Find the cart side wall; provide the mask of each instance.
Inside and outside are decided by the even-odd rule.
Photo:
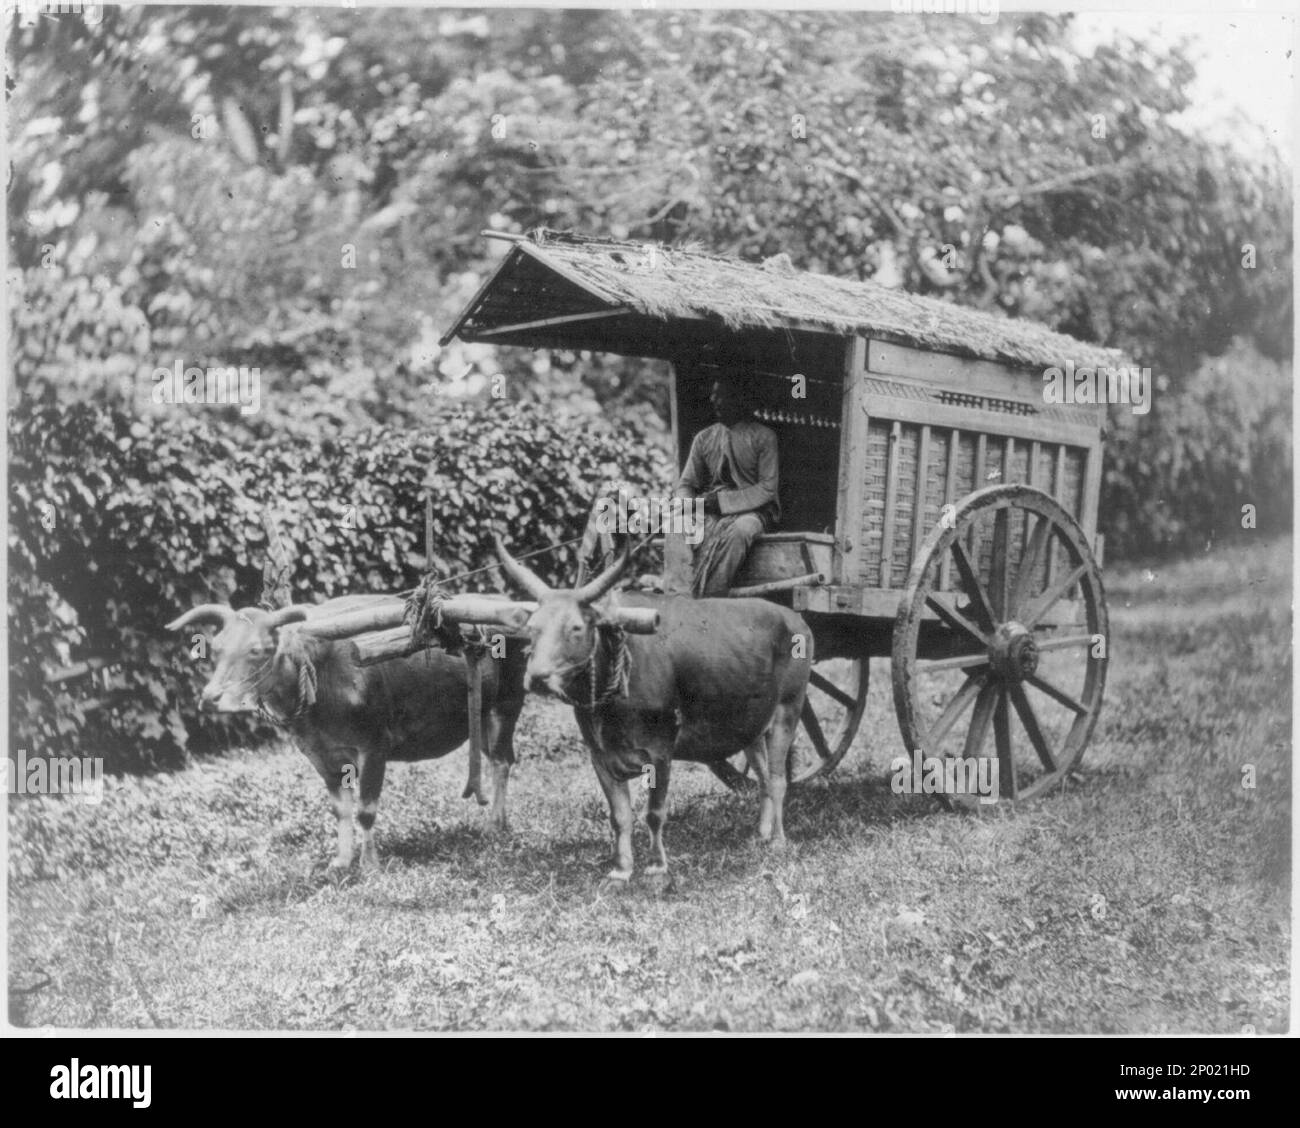
[[[1047,405],[1043,399],[1042,374],[855,337],[846,344],[844,360],[844,403],[839,471],[836,584],[855,592],[827,592],[814,602],[826,602],[826,609],[872,614],[897,602],[892,596],[882,600],[875,593],[900,590],[925,537],[940,520],[945,507],[988,485],[1017,482],[1031,484],[1054,496],[1079,521],[1090,541],[1095,537],[1100,479],[1102,410],[1090,405]],[[1020,525],[1013,529],[1012,558],[1018,560],[1026,530]],[[1044,569],[1060,569],[1064,559],[1045,560]],[[944,575],[940,585],[951,590],[956,581]],[[990,562],[984,557],[978,563],[985,574]]]

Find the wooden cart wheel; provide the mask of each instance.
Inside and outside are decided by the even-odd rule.
[[[993,485],[968,496],[931,531],[912,566],[893,630],[892,670],[895,705],[908,755],[968,760],[984,756],[991,727],[1001,799],[1029,798],[1052,788],[1078,763],[1098,718],[1107,668],[1108,623],[1100,572],[1082,531],[1072,516],[1046,493],[1023,484]],[[964,795],[941,795],[949,806],[969,806],[975,801]]]
[[[832,771],[847,753],[857,732],[866,703],[869,677],[869,665],[867,659],[829,659],[814,665],[802,713],[800,730],[792,745],[787,764],[787,778],[790,783],[801,783]],[[710,765],[715,775],[735,791],[746,788],[749,767],[744,753],[727,761]]]

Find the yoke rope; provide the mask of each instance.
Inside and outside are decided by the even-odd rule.
[[[585,676],[589,690],[582,701],[567,690],[559,696],[561,700],[575,708],[585,711],[592,711],[616,698],[627,696],[630,679],[630,651],[626,632],[620,625],[603,623],[597,625],[597,637],[587,658],[571,671],[574,678]],[[612,668],[601,661],[601,643],[607,640],[614,648]],[[600,668],[605,664],[608,670],[603,688]]]
[[[448,594],[432,575],[426,575],[405,601],[404,622],[409,624],[413,644],[420,649],[432,644],[439,646],[451,655],[462,655],[477,661],[489,648],[487,636],[481,624],[459,626],[444,620],[443,607]]]
[[[568,540],[553,543],[538,549],[519,554],[516,559],[520,561],[551,553],[582,542],[586,536],[585,531],[582,536],[575,537]],[[502,564],[498,561],[477,568],[452,574],[436,582],[440,585],[447,584],[485,572],[502,568]],[[433,574],[429,573],[415,588],[405,589],[396,593],[396,597],[408,599],[420,591]],[[647,534],[634,544],[629,554],[629,560],[636,557],[639,552],[646,547],[653,538],[653,534]]]
[[[270,710],[260,692],[257,698],[257,712],[260,717],[276,725],[283,726],[293,721],[301,719],[317,700],[318,674],[305,642],[297,630],[288,630],[281,633],[279,645],[282,653],[296,664],[298,696],[294,711],[287,716],[282,716]],[[264,665],[263,670],[273,663],[274,657]]]

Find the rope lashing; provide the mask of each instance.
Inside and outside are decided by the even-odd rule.
[[[406,600],[403,621],[409,625],[413,644],[421,648],[436,644],[450,654],[461,654],[462,636],[459,628],[444,621],[443,607],[447,594],[432,575],[426,575]]]
[[[562,701],[580,710],[591,711],[620,697],[627,697],[630,679],[631,665],[627,633],[620,625],[602,623],[597,625],[597,637],[586,660],[574,670],[574,678],[586,676],[588,690],[584,700],[580,700],[567,691],[560,696]],[[601,641],[608,642],[613,651],[612,665],[601,661]],[[600,675],[602,665],[606,670],[605,678]]]
[[[286,717],[272,712],[261,695],[257,697],[257,714],[273,724],[282,725],[301,718],[316,703],[318,687],[318,676],[305,639],[300,631],[290,629],[280,632],[277,657],[282,655],[294,663],[297,669],[297,701],[293,712]]]
[[[451,655],[465,654],[478,660],[488,651],[490,645],[487,634],[481,624],[459,626],[444,619],[443,606],[449,595],[432,575],[426,575],[405,601],[404,622],[409,626],[413,644],[421,649],[435,644]]]
[[[615,658],[612,672],[604,691],[599,697],[595,697],[596,679],[593,673],[592,683],[593,691],[593,709],[596,705],[605,703],[616,697],[627,697],[631,668],[627,632],[620,626],[612,624],[599,628],[610,636],[614,648]]]

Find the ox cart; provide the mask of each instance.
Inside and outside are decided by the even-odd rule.
[[[755,415],[778,435],[782,528],[759,538],[736,584],[800,611],[814,633],[816,658],[801,735],[789,762],[792,783],[831,772],[851,747],[867,708],[870,658],[890,658],[894,706],[907,753],[947,759],[996,756],[1001,798],[1029,798],[1055,785],[1077,765],[1098,719],[1107,669],[1107,615],[1096,543],[1105,408],[1093,402],[1049,403],[1044,393],[1047,369],[1080,373],[1122,364],[1119,355],[1036,326],[861,282],[796,272],[783,254],[760,265],[694,252],[545,231],[524,236],[484,233],[510,243],[502,260],[443,338],[538,349],[591,350],[662,361],[671,366],[671,425],[680,467],[695,433],[708,424],[710,379],[722,369],[745,372]]]

